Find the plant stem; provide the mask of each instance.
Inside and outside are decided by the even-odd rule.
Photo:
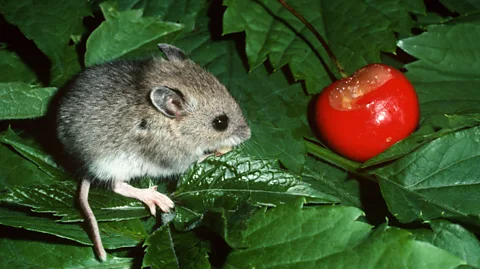
[[[335,64],[338,70],[342,77],[348,77],[348,75],[344,70],[344,69],[330,48],[327,43],[316,29],[300,14],[292,7],[283,0],[277,0],[278,2],[286,8],[303,23],[304,23],[307,28],[311,31],[320,42],[326,51],[329,56]]]
[[[361,167],[361,163],[355,162],[345,158],[337,154],[308,140],[304,140],[306,146],[309,153],[319,158],[339,167],[360,178],[370,180],[368,181],[377,182],[377,180],[373,177],[359,171],[360,167]]]

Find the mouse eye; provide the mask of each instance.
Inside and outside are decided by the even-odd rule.
[[[218,131],[222,131],[226,130],[228,126],[229,118],[224,114],[219,116],[218,116],[212,121],[212,125],[214,129]]]

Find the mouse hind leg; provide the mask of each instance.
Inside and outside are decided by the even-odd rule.
[[[157,191],[157,185],[147,189],[142,189],[134,187],[127,183],[122,181],[113,181],[112,184],[112,190],[117,193],[123,196],[136,199],[141,201],[146,204],[149,209],[151,214],[155,216],[156,214],[156,209],[157,205],[163,212],[168,212],[174,207],[174,203],[170,198],[163,194]]]

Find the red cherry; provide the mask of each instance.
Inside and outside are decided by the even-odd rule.
[[[352,76],[336,81],[322,91],[316,103],[316,123],[323,141],[332,149],[338,153],[352,160],[363,162],[379,154],[395,143],[405,138],[416,129],[419,119],[419,107],[417,95],[412,85],[402,73],[391,67],[381,64],[370,64],[356,71]]]

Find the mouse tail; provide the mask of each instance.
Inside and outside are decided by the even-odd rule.
[[[80,182],[79,189],[78,200],[79,198],[79,203],[82,213],[84,216],[84,220],[90,232],[90,237],[92,241],[94,246],[94,250],[97,256],[101,261],[106,261],[107,255],[102,243],[102,242],[97,221],[90,206],[88,201],[88,197],[90,186],[90,181],[84,177]]]

